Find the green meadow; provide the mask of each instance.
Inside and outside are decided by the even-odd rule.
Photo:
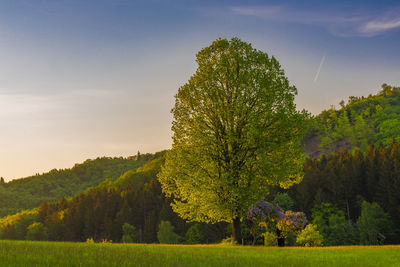
[[[400,266],[400,246],[350,246],[311,248],[289,247],[285,248],[269,247],[252,247],[209,245],[153,245],[131,244],[98,244],[55,242],[9,241],[0,241],[0,266]]]

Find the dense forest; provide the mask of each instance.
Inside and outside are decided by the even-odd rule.
[[[311,118],[309,130],[304,141],[307,152],[309,156],[316,157],[323,153],[328,153],[344,147],[348,148],[349,150],[358,148],[365,153],[369,144],[373,143],[376,145],[382,144],[387,147],[391,142],[393,138],[400,141],[400,87],[393,87],[383,83],[382,90],[376,95],[370,95],[367,97],[360,97],[350,96],[346,105],[344,101],[340,101],[340,109],[336,109],[333,105],[330,109],[322,111],[319,115]]]
[[[16,179],[6,183],[2,180],[0,183],[0,217],[15,213],[19,211],[33,208],[38,206],[43,201],[55,201],[63,197],[70,197],[85,190],[90,187],[96,186],[106,179],[115,179],[129,170],[135,170],[150,160],[160,155],[146,154],[142,155],[138,155],[126,158],[121,157],[117,158],[102,157],[92,160],[88,160],[69,169],[52,170],[49,172],[20,179]]]
[[[169,222],[178,242],[201,243],[219,242],[230,234],[226,223],[214,224],[187,223],[176,215],[170,207],[171,199],[165,198],[155,177],[164,161],[164,157],[159,157],[149,162],[134,172],[130,171],[115,180],[106,180],[101,184],[75,196],[69,200],[64,199],[54,202],[44,201],[38,208],[5,217],[0,220],[0,234],[3,239],[26,239],[32,225],[46,230],[43,236],[37,233],[33,236],[37,239],[72,241],[85,241],[89,239],[99,242],[103,240],[122,242],[124,234],[123,226],[129,225],[133,227],[132,240],[136,242],[153,243],[158,241],[157,235],[161,222]],[[268,200],[281,206],[287,210],[304,211],[308,220],[317,226],[323,234],[326,245],[353,244],[375,244],[375,239],[362,237],[369,234],[370,229],[363,229],[361,219],[367,219],[375,228],[371,231],[377,231],[385,236],[385,243],[398,243],[400,239],[400,218],[399,214],[400,200],[398,193],[400,189],[400,145],[394,142],[387,147],[370,145],[365,154],[358,150],[353,153],[345,150],[322,156],[318,159],[307,159],[304,166],[305,175],[303,181],[288,190],[272,188]],[[243,232],[249,232],[249,222],[242,222]],[[364,206],[370,209],[370,214],[362,214]],[[246,239],[251,240],[250,235]]]
[[[383,85],[383,89],[378,95],[359,98],[351,97],[348,104],[341,103],[342,109],[330,109],[310,119],[310,129],[304,141],[306,148],[313,142],[318,146],[304,162],[304,180],[288,189],[271,187],[267,201],[278,205],[287,211],[293,210],[304,213],[310,225],[320,232],[323,245],[400,243],[400,144],[395,140],[400,140],[400,88]],[[8,211],[33,208],[0,219],[0,239],[17,239],[107,242],[180,243],[212,243],[219,242],[230,235],[231,228],[225,223],[210,224],[185,222],[173,212],[170,203],[174,200],[163,196],[157,176],[164,162],[164,152],[155,154],[125,159],[110,159],[104,158],[86,162],[71,169],[69,175],[58,174],[68,170],[50,172],[41,176],[10,182],[0,186],[0,194],[14,192],[8,188],[21,186],[21,199],[32,197],[30,206],[18,206],[1,198],[0,207],[4,214],[12,214]],[[242,225],[245,240],[250,244],[252,231],[251,220],[243,220]],[[268,225],[257,241],[267,244],[276,226]],[[286,244],[291,246],[296,242],[287,235]],[[77,183],[74,188],[68,187],[67,180]],[[51,182],[57,185],[44,190],[46,184]]]
[[[134,234],[130,234],[131,241],[149,243],[157,242],[157,234],[159,223],[166,220],[175,227],[177,235],[184,236],[192,225],[197,233],[199,226],[206,234],[195,242],[208,243],[221,241],[226,229],[225,224],[210,225],[202,224],[188,224],[173,212],[170,205],[171,200],[163,196],[160,185],[156,179],[156,175],[159,171],[164,161],[163,153],[157,153],[154,159],[135,171],[128,171],[116,180],[108,179],[96,187],[92,187],[68,200],[64,198],[55,202],[43,201],[39,207],[28,211],[24,211],[0,219],[0,237],[6,239],[28,239],[30,235],[36,237],[33,239],[67,241],[83,241],[91,239],[97,242],[102,241],[109,241],[120,242],[123,237],[123,226],[128,225],[134,228]],[[33,232],[37,231],[36,235],[28,233],[33,228]],[[47,229],[44,234],[43,229]]]

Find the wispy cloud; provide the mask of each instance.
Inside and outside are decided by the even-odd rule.
[[[368,35],[376,35],[386,31],[400,27],[400,14],[399,17],[390,19],[378,20],[374,20],[367,22],[359,28],[360,32],[364,33]]]
[[[393,29],[400,28],[400,13],[395,11],[399,11],[400,8],[394,8],[390,11],[372,12],[355,12],[353,11],[348,13],[342,12],[335,13],[331,11],[325,11],[321,10],[317,11],[304,10],[297,8],[292,8],[288,6],[235,6],[230,8],[230,13],[237,15],[258,17],[258,18],[284,22],[316,25],[328,29],[332,34],[342,36],[351,36],[372,37]]]
[[[276,15],[283,11],[283,8],[279,6],[268,6],[254,7],[242,7],[238,6],[236,7],[232,7],[231,9],[234,13],[242,15],[264,16]]]

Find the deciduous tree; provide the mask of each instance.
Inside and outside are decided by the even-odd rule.
[[[217,222],[232,222],[233,241],[241,242],[240,221],[246,214],[248,207],[268,195],[268,185],[279,185],[286,188],[302,179],[303,152],[299,142],[304,133],[305,123],[305,114],[297,111],[294,100],[297,91],[295,87],[290,85],[279,63],[275,58],[255,49],[249,44],[235,38],[230,40],[218,39],[197,54],[198,69],[187,83],[180,88],[176,96],[175,106],[172,111],[174,118],[172,129],[174,134],[172,148],[167,154],[166,163],[158,177],[165,194],[174,197],[173,210],[188,221]]]

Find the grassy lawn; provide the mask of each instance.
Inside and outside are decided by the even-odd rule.
[[[164,245],[120,244],[97,244],[75,243],[46,242],[10,241],[0,241],[0,266],[354,266],[400,266],[400,246],[372,246],[366,247],[360,246],[314,248],[280,248],[207,245],[190,246],[182,245],[170,246]]]

